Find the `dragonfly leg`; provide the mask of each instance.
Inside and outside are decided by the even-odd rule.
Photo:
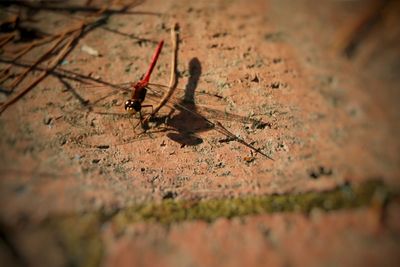
[[[144,108],[150,107],[151,109],[151,113],[148,113],[144,118],[142,117],[141,119],[142,125],[142,127],[145,123],[147,127],[148,126],[147,124],[149,120],[153,115],[153,105],[149,105],[151,104],[147,105],[142,105],[142,108],[146,107]]]
[[[143,117],[143,115],[141,111],[140,110],[139,115],[140,117],[139,122],[141,125],[141,126],[145,133],[149,128],[148,125],[148,120],[147,122],[146,117]]]
[[[142,110],[138,111],[139,115],[139,122],[135,125],[133,129],[135,130],[138,127],[139,123],[144,131],[145,131],[149,128],[147,122],[148,124],[148,116],[146,116],[144,117],[141,111]],[[151,105],[142,105],[141,108],[147,107],[151,107],[153,110],[153,106]]]
[[[139,120],[133,128],[134,131],[139,125],[140,123],[142,130],[143,128],[144,132],[148,129],[148,127],[145,121],[144,120],[143,115],[141,111],[137,112],[139,113]]]
[[[136,122],[136,124],[133,128],[134,131],[138,126],[138,125],[142,123],[142,118],[141,120],[142,116],[140,114],[140,120],[139,120],[137,124]]]
[[[142,105],[142,108],[146,108],[150,107],[151,109],[151,113],[150,114],[154,113],[153,112],[153,105],[147,104],[149,105]]]

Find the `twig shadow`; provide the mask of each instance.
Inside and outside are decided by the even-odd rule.
[[[34,4],[24,1],[6,1],[2,4],[20,6],[29,11],[33,11],[37,12],[41,10],[47,10],[55,12],[65,13],[88,12],[94,15],[98,15],[98,17],[93,21],[88,20],[88,24],[86,21],[83,28],[79,35],[75,36],[71,32],[71,36],[64,35],[65,39],[59,43],[54,44],[56,47],[51,49],[47,54],[45,54],[34,63],[28,66],[28,71],[24,72],[18,79],[13,81],[11,90],[4,90],[2,89],[0,93],[9,94],[8,91],[12,92],[31,70],[40,69],[39,65],[55,56],[56,58],[60,53],[64,53],[57,60],[57,64],[49,68],[42,69],[45,73],[43,77],[41,77],[34,83],[24,91],[16,95],[15,99],[13,98],[3,104],[2,103],[1,112],[10,105],[15,102],[24,94],[29,91],[47,75],[63,76],[65,78],[79,80],[88,80],[87,77],[79,77],[77,78],[72,75],[63,75],[63,73],[57,72],[56,69],[60,64],[76,47],[80,39],[93,30],[99,27],[104,27],[107,23],[110,17],[114,14],[130,14],[129,9],[141,4],[144,1],[134,1],[118,9],[105,9],[101,7],[90,7],[89,5],[77,6],[71,6],[67,3],[45,2],[40,5]],[[77,97],[80,102],[84,103],[83,99],[75,92],[72,94]],[[7,62],[12,65],[17,65],[16,59]],[[72,92],[72,87],[67,84],[67,88]],[[67,38],[73,38],[73,40],[70,44]],[[59,79],[65,86],[66,84],[64,80]],[[160,15],[158,14],[149,14],[152,15]],[[32,16],[34,14],[28,12]],[[140,13],[131,13],[134,14],[141,14]],[[0,79],[5,81],[8,79]]]
[[[166,134],[170,139],[181,144],[183,146],[192,146],[200,144],[204,141],[196,135],[196,133],[208,130],[214,128],[207,121],[198,116],[194,116],[192,112],[196,113],[196,106],[194,97],[198,82],[202,73],[202,69],[201,64],[198,58],[192,58],[189,63],[189,77],[188,82],[185,88],[185,92],[184,97],[179,104],[174,106],[174,109],[178,111],[178,114],[170,117],[167,121],[167,125],[175,129],[177,131]],[[186,111],[188,110],[193,112]]]
[[[64,85],[67,90],[71,92],[74,97],[79,101],[81,105],[85,107],[88,106],[89,102],[89,100],[85,100],[75,89],[71,84],[62,77],[58,77],[58,80]]]

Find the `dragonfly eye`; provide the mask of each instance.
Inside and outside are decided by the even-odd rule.
[[[141,104],[136,101],[132,100],[127,100],[125,103],[125,107],[124,107],[127,112],[130,113],[135,113],[141,109],[140,105]]]

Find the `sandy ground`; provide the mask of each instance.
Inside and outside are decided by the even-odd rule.
[[[328,191],[345,184],[358,184],[370,179],[380,179],[390,188],[398,188],[400,181],[399,69],[400,54],[395,45],[400,38],[400,30],[394,27],[399,9],[394,3],[366,36],[350,59],[340,55],[340,41],[346,40],[343,35],[367,6],[359,1],[324,1],[318,4],[312,1],[167,1],[149,0],[122,14],[113,14],[104,23],[86,32],[58,69],[58,73],[73,73],[67,78],[53,73],[0,116],[0,196],[1,222],[6,230],[22,223],[21,234],[11,235],[10,239],[29,262],[40,264],[40,249],[32,249],[33,244],[42,242],[44,250],[53,244],[46,231],[29,231],[30,227],[55,216],[117,210],[144,203],[158,203],[165,198],[183,201]],[[107,266],[158,265],[164,263],[174,266],[266,265],[326,265],[365,266],[364,264],[395,266],[399,261],[398,255],[400,229],[394,221],[400,206],[396,202],[390,205],[388,226],[377,225],[369,208],[308,216],[296,213],[251,216],[232,220],[222,218],[211,224],[201,221],[178,223],[167,229],[162,225],[141,223],[130,225],[122,237],[111,237],[109,226],[105,226],[101,236],[104,246],[101,263]],[[111,87],[89,87],[71,78],[83,75],[94,84],[96,80],[114,84],[138,81],[146,70],[157,43],[164,38],[165,45],[151,79],[152,83],[168,84],[171,52],[169,29],[176,21],[180,26],[178,63],[179,81],[175,99],[192,98],[192,109],[212,121],[219,121],[230,131],[272,158],[265,157],[215,131],[200,118],[179,108],[163,107],[147,133],[141,135],[137,117],[126,115],[123,106],[129,94]],[[31,15],[43,31],[52,32],[72,21],[71,17],[45,9]],[[55,251],[44,262],[63,264],[66,252]],[[40,48],[25,58],[26,63],[40,53]],[[99,55],[85,53],[85,47],[93,48]],[[32,80],[40,73],[35,71],[27,78]],[[154,104],[158,102],[149,98],[145,103]],[[326,244],[330,244],[328,251],[321,249]]]

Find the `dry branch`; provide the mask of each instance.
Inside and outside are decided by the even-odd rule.
[[[36,69],[39,64],[46,60],[46,58],[59,49],[61,44],[65,43],[52,61],[48,65],[40,76],[22,90],[13,95],[3,103],[0,105],[0,114],[11,105],[16,102],[45,78],[48,74],[52,72],[60,62],[71,50],[74,44],[81,35],[85,27],[99,21],[99,17],[108,9],[105,5],[96,12],[96,16],[79,20],[79,26],[71,27],[58,34],[43,38],[37,41],[32,42],[17,52],[12,61],[14,62],[30,51],[36,46],[44,44],[55,40],[55,43],[30,66],[17,78],[11,83],[11,91],[22,82],[32,70]],[[6,75],[0,80],[5,81],[8,77],[9,68],[7,68],[0,73]],[[7,42],[10,38],[6,38]]]
[[[39,77],[26,87],[13,96],[0,106],[0,115],[4,111],[11,105],[17,101],[28,92],[45,78],[59,63],[70,51],[74,42],[78,39],[81,34],[83,29],[83,24],[82,26],[79,31],[78,31],[74,33],[70,36],[68,41],[68,36],[67,38],[64,39],[67,40],[67,42],[59,52],[57,55],[49,65],[49,66]],[[57,42],[58,44],[65,40],[60,38],[60,42]]]
[[[179,31],[178,33],[179,28],[178,24],[175,24],[171,29],[171,38],[173,51],[172,55],[171,64],[171,68],[170,81],[168,86],[168,90],[158,104],[154,109],[150,116],[154,116],[168,101],[174,92],[176,88],[177,84],[177,80],[176,76],[177,70],[177,59],[178,45]]]

